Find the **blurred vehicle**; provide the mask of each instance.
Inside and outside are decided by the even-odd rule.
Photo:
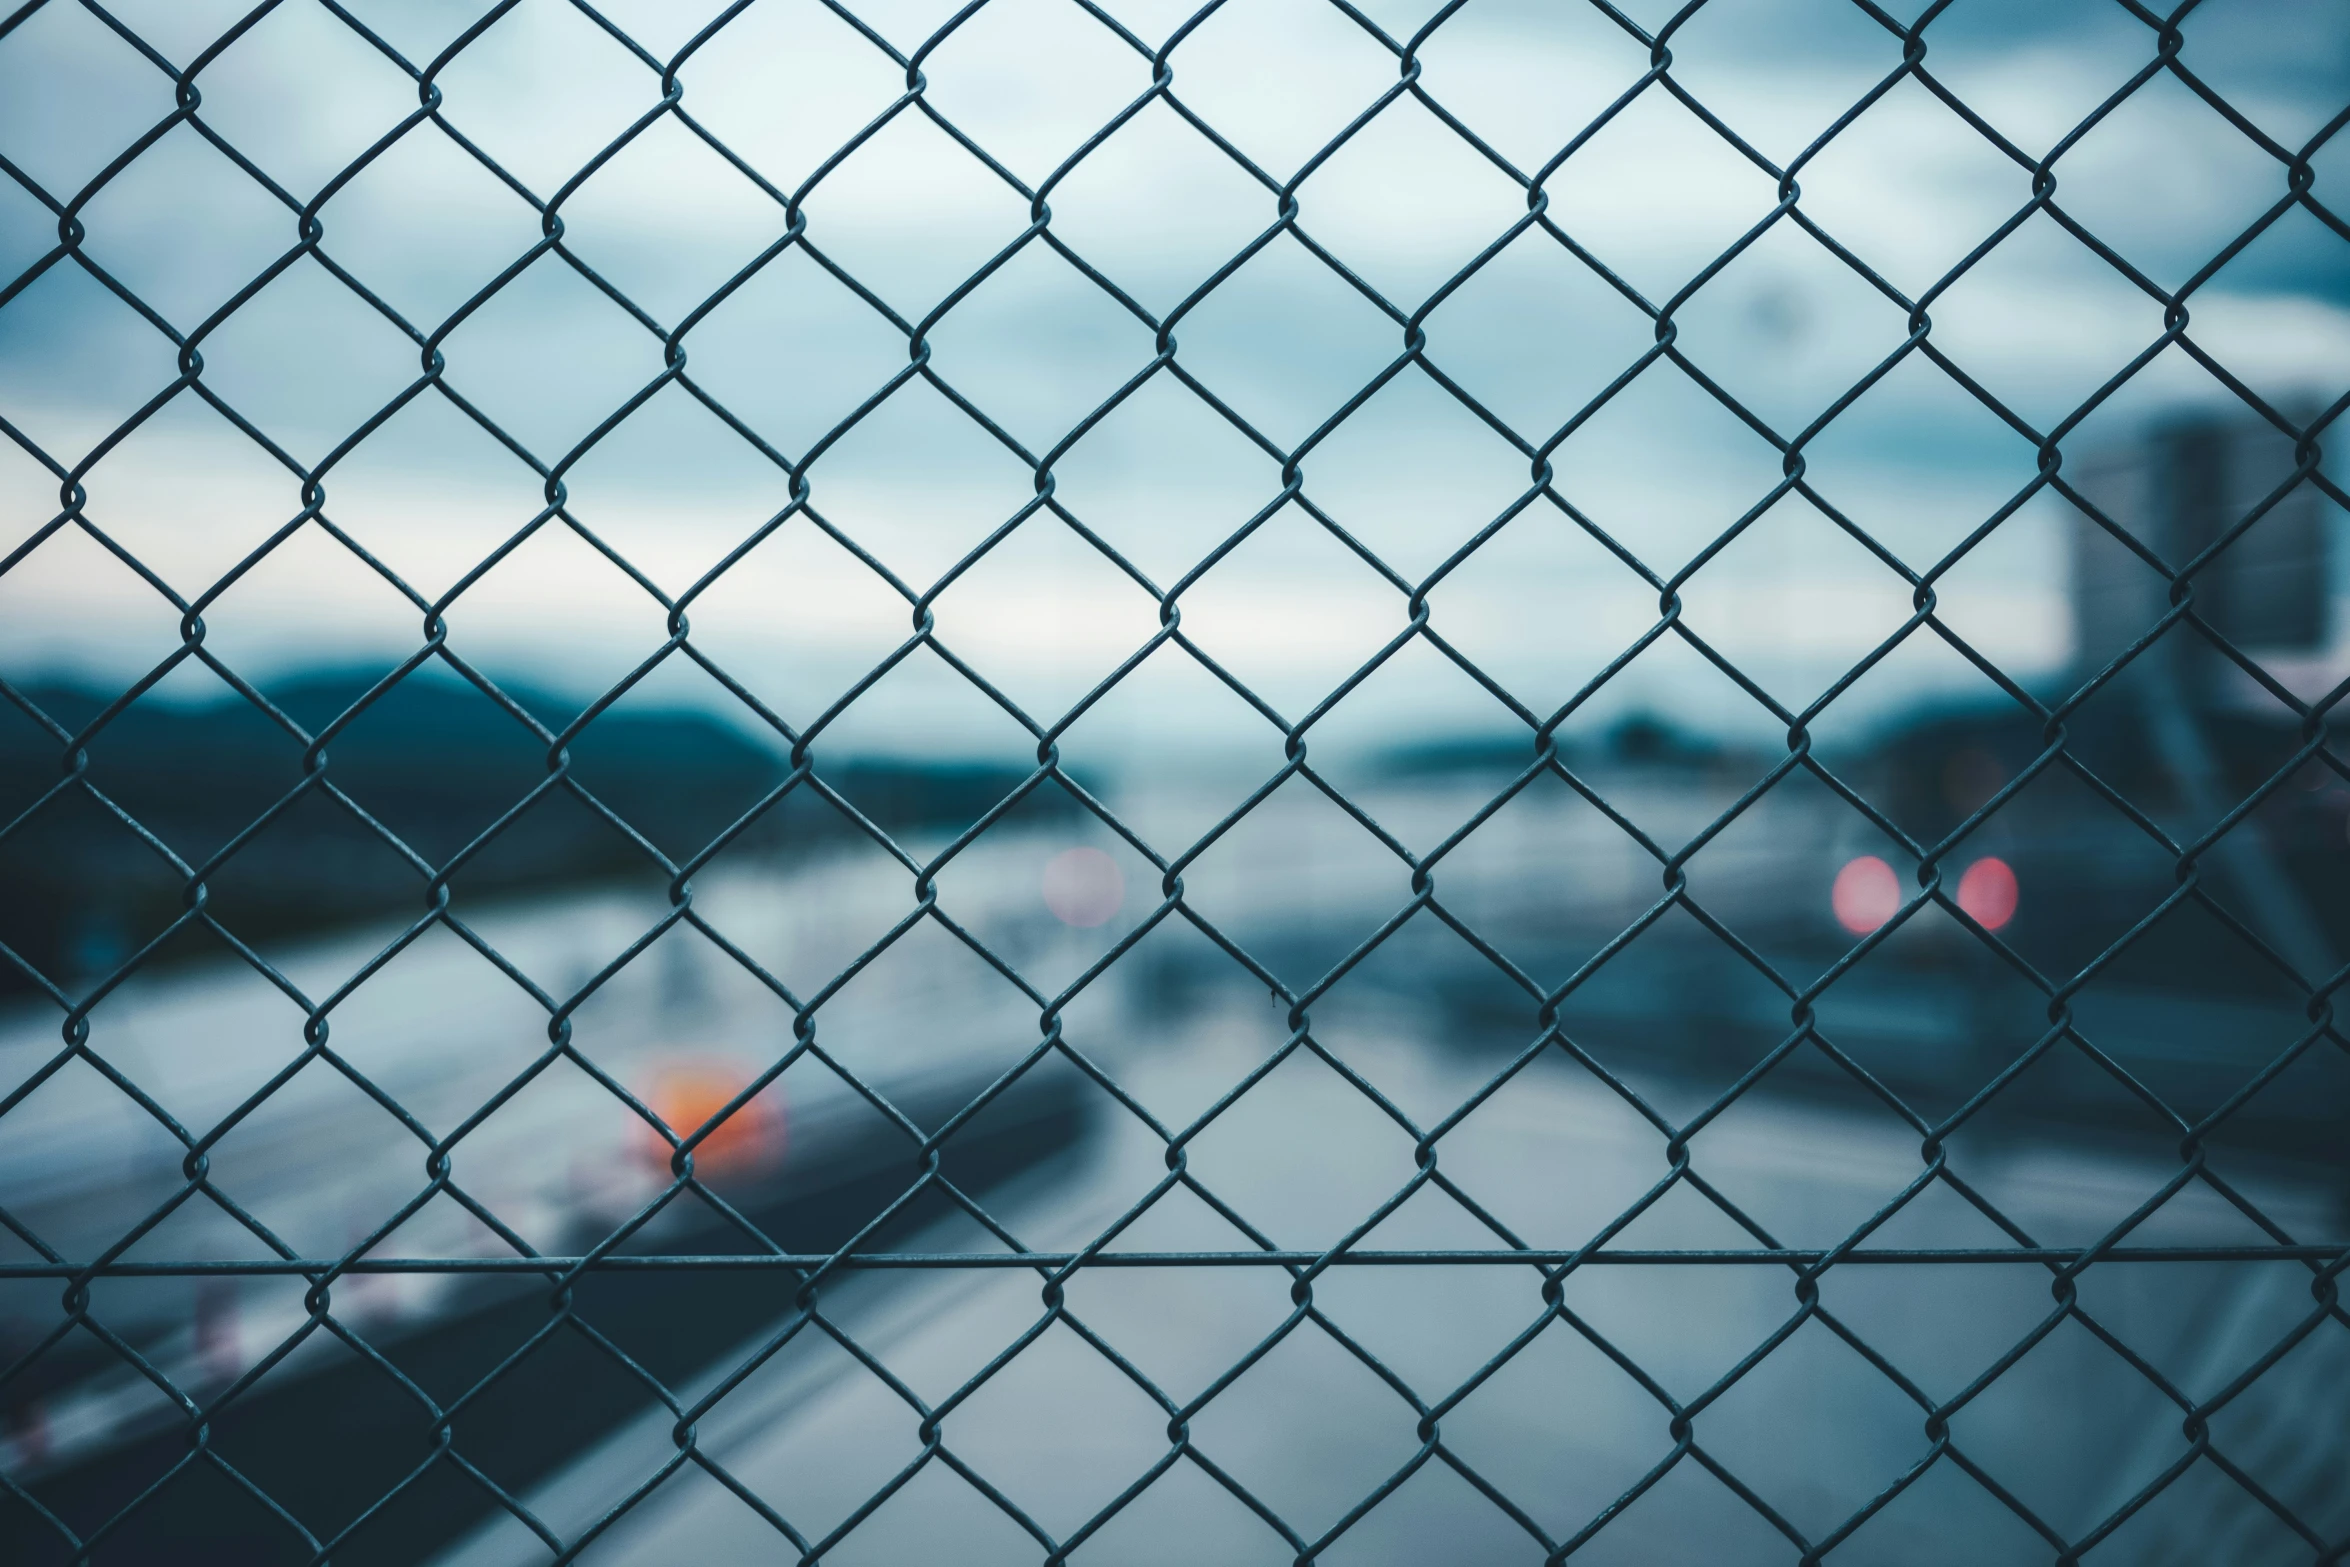
[[[1284,873],[1256,879],[1224,928],[1296,991],[1351,965],[1313,1014],[1327,1026],[1364,993],[1430,1000],[1444,1042],[1491,1053],[1522,1050],[1543,1032],[1539,992],[1560,988],[1558,1027],[1601,1068],[1638,1084],[1669,1080],[1692,1108],[1757,1072],[1760,1091],[1904,1101],[1930,1125],[1999,1085],[1967,1118],[1975,1135],[2103,1135],[2172,1147],[2210,1117],[2209,1140],[2250,1155],[2345,1166],[2350,1062],[2311,1018],[2309,988],[2350,955],[2350,780],[2307,747],[2296,716],[2191,627],[2177,627],[2108,681],[2100,674],[2164,617],[2168,584],[2091,520],[2076,514],[2076,665],[2049,700],[2095,685],[2062,724],[2066,753],[2043,765],[2052,737],[2018,703],[1912,708],[1817,746],[1819,762],[1921,848],[1938,848],[1941,891],[2007,947],[2004,959],[1941,907],[1923,906],[1841,972],[1837,967],[1919,890],[1917,855],[1802,767],[1740,805],[1786,756],[1640,713],[1560,732],[1563,777],[1520,778],[1536,758],[1525,735],[1397,748],[1339,779],[1357,808],[1430,866],[1435,904],[1362,951],[1412,899],[1409,868],[1356,820],[1297,783],[1259,805],[1234,836]],[[2186,418],[2084,466],[2082,491],[2162,558],[2183,565],[2263,504],[2255,523],[2193,575],[2212,631],[2319,696],[2350,671],[2350,548],[2311,488],[2285,489],[2294,454],[2283,436],[2240,423]],[[1203,945],[1164,955],[1159,982],[1170,990],[1242,981],[1237,964]],[[2178,846],[2189,849],[2246,801],[2245,815],[2196,856],[2196,896],[2182,896]],[[1651,922],[1671,857],[1703,919],[1676,907]],[[1797,1030],[1802,996],[1818,1036],[1782,1053]],[[1847,903],[1853,873],[1867,873],[1868,895]]]
[[[514,1258],[611,1248],[629,1254],[827,1253],[851,1240],[883,1248],[955,1204],[940,1181],[973,1198],[1081,1135],[1085,1111],[1073,1075],[1036,1070],[1004,1087],[939,1146],[938,1180],[898,1207],[926,1173],[921,1141],[986,1096],[1037,1042],[1034,1013],[1010,987],[974,988],[962,974],[848,987],[822,1009],[819,1044],[699,1144],[701,1185],[647,1215],[672,1182],[672,1138],[693,1135],[793,1044],[792,1010],[740,963],[690,928],[676,927],[599,985],[595,977],[648,931],[659,905],[615,891],[491,907],[471,919],[503,965],[436,927],[335,1005],[316,1055],[304,1052],[302,1010],[249,969],[211,963],[132,982],[92,1011],[88,1057],[62,1051],[53,1010],[25,1007],[0,1030],[0,1077],[23,1096],[0,1122],[0,1189],[8,1193],[4,1260],[186,1257],[339,1259],[363,1246],[368,1257]],[[102,1278],[89,1285],[87,1321],[69,1323],[55,1276],[0,1280],[8,1379],[0,1471],[86,1530],[164,1475],[190,1450],[189,1411],[157,1379],[207,1410],[209,1448],[310,1517],[349,1520],[432,1452],[434,1423],[418,1389],[447,1403],[515,1357],[454,1419],[458,1441],[490,1452],[502,1484],[526,1485],[645,1401],[630,1363],[675,1380],[788,1307],[797,1276],[782,1269],[682,1273],[591,1272],[565,1289],[578,1315],[551,1310],[546,1274],[344,1273],[325,1296],[333,1321],[315,1321],[301,1273]],[[765,871],[712,872],[696,889],[740,950],[795,977],[833,972],[906,911],[911,895],[867,861],[813,862],[784,883]],[[487,1491],[447,1472],[403,1494],[369,1538],[390,1560],[410,1560],[491,1505]],[[234,1557],[246,1518],[228,1482],[201,1463],[164,1504],[140,1511],[138,1539],[205,1541]],[[379,956],[385,930],[273,952],[285,972],[324,995]],[[57,1538],[16,1506],[4,1527],[10,1561],[43,1561]],[[550,1048],[549,1010],[525,985],[580,998],[562,1052]],[[428,1183],[433,1140],[451,1139],[446,1188]],[[195,1159],[160,1117],[207,1141]]]

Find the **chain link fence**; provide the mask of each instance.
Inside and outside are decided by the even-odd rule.
[[[271,0],[197,38],[191,12],[34,0],[0,19],[0,60],[102,39],[169,101],[68,180],[1,146],[13,223],[0,324],[71,359],[115,342],[55,291],[88,284],[173,362],[101,428],[64,438],[36,417],[66,398],[20,360],[0,432],[56,497],[10,521],[0,582],[91,544],[177,626],[151,664],[79,707],[9,670],[0,695],[22,717],[1,847],[18,856],[5,959],[39,1048],[15,1047],[0,1101],[14,1560],[186,1560],[233,1513],[241,1560],[628,1559],[630,1529],[683,1493],[757,1524],[725,1549],[861,1560],[909,1515],[1010,1560],[1143,1560],[1157,1547],[1119,1528],[1146,1514],[1193,1559],[1665,1560],[1650,1528],[1701,1475],[1724,1508],[1683,1548],[1718,1560],[2339,1561],[2350,1548],[2335,998],[2341,936],[2325,851],[2278,815],[2349,769],[2329,716],[2349,685],[2272,670],[2264,633],[2293,619],[2231,583],[2229,562],[2348,503],[2321,444],[2346,400],[2284,396],[2200,335],[2198,307],[2216,277],[2275,233],[2309,233],[2337,276],[2345,220],[2319,194],[2350,106],[2289,141],[2198,71],[2197,8],[2114,3],[2101,24],[2122,63],[2065,130],[2026,146],[1978,102],[2023,88],[1943,77],[1936,45],[1966,8],[1857,1],[1765,22],[1833,34],[1874,84],[1773,155],[1675,59],[1726,7],[1577,7],[1634,64],[1540,158],[1505,151],[1425,67],[1476,0],[1308,8],[1385,80],[1286,162],[1187,97],[1186,61],[1252,13],[1241,0],[1144,23],[1129,7],[1068,0],[1053,25],[1082,26],[1053,71],[1136,79],[1047,160],[990,147],[937,87],[993,0],[932,17],[814,4],[749,42],[768,0],[702,17],[559,10],[608,44],[595,88],[628,105],[590,157],[517,159],[468,131],[469,102],[494,105],[506,77],[446,87],[521,2],[432,21],[335,0]],[[1811,472],[1880,386],[1923,375],[2028,449],[2031,472],[1923,555],[1889,545]],[[2004,179],[2004,213],[1921,279],[1874,267],[1804,200],[1882,104],[1923,94]],[[1996,392],[1934,313],[2006,246],[2054,230],[2160,326],[2054,402]],[[2190,98],[2252,171],[2251,218],[2172,275],[2146,269],[2068,204],[2067,158],[2161,94]],[[820,535],[895,598],[895,640],[800,713],[695,635],[696,616],[770,540]],[[1386,619],[1338,677],[1275,693],[1185,625],[1222,566],[1282,519],[1302,518],[1375,581]],[[1798,504],[1903,597],[1863,650],[1794,702],[1688,610],[1688,596],[1781,590],[1738,574],[1740,540]],[[1684,320],[1748,257],[1797,236],[1901,324],[1791,418],[1684,340]],[[1055,222],[1055,199],[1133,125],[1174,123],[1256,206],[1246,233],[1148,302]],[[1446,625],[1446,585],[1503,536],[1558,529],[1644,599],[1640,622],[1556,702],[1487,667],[1474,626]],[[1505,259],[1538,252],[1637,317],[1640,342],[1529,424],[1457,373],[1430,321]],[[1658,282],[1614,262],[1553,193],[1618,155],[1638,116],[1671,107],[1775,194],[1697,268]],[[411,410],[484,433],[538,498],[438,589],[338,514],[338,478]],[[2060,502],[2153,587],[2061,679],[2015,673],[1943,604],[1971,561]],[[467,655],[468,612],[516,553],[563,536],[664,618],[623,675],[552,717],[529,683]],[[1313,180],[1398,115],[1512,187],[1518,210],[1406,291],[1317,228]],[[193,582],[109,530],[104,467],[145,428],[199,403],[267,459],[291,507]],[[1660,377],[1760,441],[1776,471],[1684,552],[1660,552],[1561,477]],[[781,500],[682,576],[597,530],[573,481],[649,409],[682,399]],[[1088,770],[1072,735],[1145,667],[1184,661],[1278,740],[1279,756],[1180,831]],[[1517,466],[1504,502],[1392,549],[1321,501],[1349,424],[1402,377],[1446,400]],[[828,456],[928,392],[1027,497],[917,574],[828,496]],[[1186,331],[1261,258],[1299,266],[1378,319],[1366,369],[1292,428],[1185,352]],[[206,348],[294,275],[339,292],[401,338],[408,364],[316,450],[246,409],[292,358],[226,388]],[[867,282],[871,252],[827,239],[827,183],[915,128],[959,147],[961,185],[1017,202],[1010,237],[924,295]],[[1063,492],[1062,474],[1121,419],[1168,428],[1170,397],[1238,441],[1273,481],[1171,567]],[[458,334],[550,273],[584,286],[658,368],[561,437],[471,388]],[[640,289],[566,236],[601,176],[654,145],[715,155],[765,237],[713,280]],[[1931,644],[1996,688],[1993,773],[1928,830],[1891,798],[1911,774],[1819,738],[1879,668]],[[1154,623],[1050,702],[944,624],[959,583],[1013,596],[1012,636],[1050,637],[1014,576],[987,573],[1048,532],[1141,595]],[[1146,347],[1070,419],[939,347],[985,288],[1048,256]],[[143,171],[191,136],[239,170],[271,246],[222,298],[160,303],[92,240],[94,213],[168,199]],[[220,636],[269,564],[332,555],[402,601],[413,632],[365,679],[296,689],[241,669]],[[1432,817],[1318,744],[1383,673],[1431,658],[1508,715],[1505,738]],[[2179,484],[2084,479],[2084,432],[2151,367],[2191,361],[2227,403],[2241,462],[2207,527],[2154,525]],[[833,372],[808,344],[828,331],[879,333],[895,358],[786,442],[696,371],[722,310],[789,266],[836,284],[831,315],[763,342],[760,376],[795,386]],[[358,56],[398,74],[413,106],[344,149],[327,104],[289,121],[321,179],[223,127],[212,84],[255,30],[294,24],[323,76]],[[1373,1384],[1346,1406],[1403,1445],[1341,1497],[1234,1459],[1247,1433],[1216,1424],[1307,1343]],[[789,108],[818,21],[894,79],[894,98],[801,167],[767,168],[697,112],[697,75],[724,61]],[[1301,1246],[1194,1154],[1239,1124],[1263,1147],[1323,1148],[1313,1116],[1401,1135],[1382,1185]],[[1891,1129],[1895,1175],[1819,1239],[1724,1175],[1848,1135],[1746,1116],[1787,1083]],[[424,310],[345,257],[336,198],[404,156],[452,246],[536,231]],[[2248,970],[2286,1000],[2287,1031],[2178,1092],[2131,1042],[2227,1031],[2183,999],[2146,1022],[2096,998],[2148,949],[2180,990]],[[1219,844],[1307,798],[1403,880],[1360,929],[1299,904],[1289,827],[1253,847],[1250,895],[1218,903],[1189,890]],[[1036,1360],[1078,1354],[1069,1385],[1148,1405],[1128,1469],[1080,1506],[1022,1448],[1060,1450],[1084,1400],[1014,1420],[1008,1446],[958,1438]],[[1750,774],[1676,731],[1578,750],[1577,728],[1662,648],[1768,725]],[[877,1476],[760,1466],[756,1441],[824,1405],[772,1378],[811,1344],[894,1408],[895,1456]],[[1017,765],[964,768],[943,796],[920,711],[883,704],[904,671],[943,672],[1021,732]],[[199,673],[281,768],[202,834],[180,829],[224,730],[156,716]],[[2157,1145],[2153,1178],[2074,1240],[2029,1217],[2125,1119]],[[1562,1394],[1512,1446],[1454,1435],[1561,1341],[1596,1352],[1625,1397]],[[1174,1112],[1139,1084],[1219,1007],[1274,1035]],[[1550,868],[1457,869],[1482,831],[1537,798],[1594,813]],[[1159,1352],[1189,1331],[1138,1296],[1277,1285],[1275,1305],[1199,1364]],[[2023,820],[2083,857],[2034,949],[2006,861],[1983,857]],[[1970,1169],[1967,1139],[2079,1068],[2094,1088],[2027,1137],[2021,1186]],[[737,1069],[609,1042],[674,1037],[716,1007],[767,1007]],[[1817,1419],[1847,1446],[1796,1441],[1801,1388],[1770,1377],[1827,1342],[1856,1383]],[[1995,1344],[1923,1306],[1959,1281],[2032,1282]],[[2048,1358],[2079,1341],[2127,1369],[2120,1426],[2092,1436],[2064,1422],[2106,1396]],[[948,264],[936,186],[901,190],[887,265]],[[588,873],[658,884],[650,903],[576,892],[557,941],[508,900]],[[1508,1160],[1468,1146],[1526,1084],[1572,1080]],[[2074,1453],[2017,1463],[1969,1414],[2032,1389],[2020,1420]],[[1756,1331],[1676,1317],[1660,1303],[1770,1281]],[[1293,572],[1261,621],[1322,639],[1331,574]],[[985,1348],[921,1376],[897,1357],[921,1325],[963,1316]],[[2193,693],[2212,681],[2267,704],[2266,748],[2239,746]],[[274,999],[215,1006],[177,957],[198,943]],[[1338,58],[1339,44],[1259,45],[1262,97]],[[1746,1398],[1793,1491],[1710,1434]],[[290,1290],[263,1341],[223,1350],[236,1290]],[[690,665],[721,697],[708,721],[635,706]],[[1353,1313],[1372,1275],[1452,1281],[1397,1317]],[[1572,1236],[1520,1218],[1512,1188],[1547,1184],[1589,1210]],[[1606,1496],[1538,1456],[1545,1429],[1600,1446]],[[1250,1119],[1268,1084],[1308,1063],[1339,1097]],[[890,1053],[1017,1012],[1017,1049]],[[1763,873],[1705,885],[1709,846],[1777,840]],[[1387,710],[1390,759],[1453,734],[1439,713]],[[1420,1042],[1395,1057],[1348,1045],[1349,1001]],[[1030,844],[1079,842],[1046,865],[1041,938],[997,906],[1034,903]],[[275,1166],[239,1162],[239,1138],[292,1100]],[[562,1166],[570,1210],[550,1216],[509,1172]],[[1027,131],[1061,111],[1016,83],[992,123]],[[1580,941],[1533,960],[1519,937],[1576,907]],[[369,1008],[402,975],[439,997],[383,1022]],[[1121,1186],[1081,1150],[1106,1137],[1144,1160]],[[1452,174],[1416,163],[1380,199],[1427,197]],[[1827,940],[1780,941],[1771,922],[1828,908]],[[306,819],[364,843],[330,855],[285,836]],[[1592,1304],[1653,1278],[1645,1325]],[[231,1094],[189,1088],[206,1060],[246,1062]],[[1673,747],[1702,753],[1703,789],[1672,795]],[[331,1210],[294,1217],[254,1196],[311,1188]],[[387,1152],[345,1129],[362,1110],[402,1140]],[[98,1118],[42,1120],[76,1081]],[[1626,869],[1596,926],[1583,885]],[[2059,781],[2089,816],[2033,816]],[[1427,1040],[1478,1034],[1429,1078]],[[1674,195],[1634,199],[1634,222],[1669,224]],[[2285,580],[2324,581],[2323,555],[2284,558]],[[2228,1222],[2181,1238],[2185,1200]],[[2187,947],[2160,945],[2186,915],[2209,918]]]

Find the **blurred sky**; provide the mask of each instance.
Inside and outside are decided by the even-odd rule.
[[[173,108],[171,79],[83,8],[52,0],[0,42],[0,278],[40,263],[58,227],[23,181],[78,207],[89,255],[201,346],[204,382],[298,463],[316,463],[418,377],[418,345],[307,256],[223,319],[219,307],[296,242],[294,213],[185,124],[94,187],[101,170]],[[2058,202],[2163,287],[2185,280],[2286,194],[2286,169],[2175,79],[2159,75],[2056,161]],[[2028,201],[2031,177],[1915,82],[1902,82],[1803,168],[1801,209],[1898,289],[1927,287]],[[1933,341],[2024,419],[2046,428],[2162,333],[2161,307],[2044,215],[2024,225],[1932,305]],[[1540,444],[1640,357],[1654,330],[1594,269],[1539,230],[1522,235],[1427,314],[1429,358],[1527,441]],[[1549,177],[1550,216],[1627,285],[1663,302],[1773,207],[1774,180],[1654,87]],[[1785,221],[1679,306],[1681,348],[1783,436],[1801,430],[1902,341],[1903,312]],[[1407,368],[1304,458],[1305,493],[1407,580],[1418,580],[1525,494],[1528,461],[1426,374]],[[1277,198],[1164,104],[1150,105],[1064,175],[1049,195],[1054,234],[1148,310],[1168,310],[1273,222]],[[1524,215],[1524,191],[1410,98],[1394,103],[1298,186],[1302,228],[1407,313]],[[1853,523],[1923,570],[2029,481],[2033,448],[1915,355],[1809,443],[1809,475]],[[1404,332],[1292,238],[1281,236],[1182,318],[1178,361],[1278,447],[1302,441],[1399,354]],[[1537,502],[1434,589],[1431,624],[1530,708],[1547,712],[1654,623],[1657,595],[1571,519]],[[1658,362],[1558,448],[1557,490],[1666,576],[1771,489],[1779,454],[1671,364]],[[1059,256],[1034,242],[937,320],[932,366],[1031,453],[1049,451],[1152,358],[1151,331]],[[807,189],[806,238],[908,320],[918,319],[1024,229],[1028,204],[930,121],[906,111]],[[1405,595],[1294,506],[1269,520],[1182,596],[1184,629],[1286,715],[1299,717],[1406,624]],[[690,376],[779,452],[796,460],[906,366],[905,333],[795,248],[702,316],[685,339]],[[1791,706],[1807,701],[1905,617],[1908,587],[1808,502],[1789,497],[1703,568],[1685,589],[1688,622]],[[1162,373],[1054,463],[1057,499],[1165,588],[1279,493],[1278,463]],[[807,471],[817,512],[919,592],[1035,493],[1031,467],[919,381],[838,437]],[[673,119],[662,118],[563,197],[565,244],[666,329],[783,234],[782,206]],[[660,337],[549,254],[446,333],[447,383],[546,464],[561,460],[662,370]],[[666,591],[683,592],[788,502],[783,472],[672,385],[567,469],[571,515]],[[325,254],[428,334],[535,243],[529,205],[430,123],[352,173],[319,208]],[[540,478],[430,390],[338,458],[325,478],[326,517],[428,598],[443,592],[538,514]],[[795,723],[811,718],[907,635],[907,600],[804,515],[781,526],[691,606],[694,642]],[[523,0],[439,71],[447,121],[545,199],[660,99],[660,75],[561,0]],[[1144,643],[1155,603],[1053,515],[1037,514],[936,599],[941,640],[1047,722]],[[789,192],[900,95],[903,70],[815,0],[756,0],[686,62],[682,104],[775,187]],[[201,69],[202,119],[297,200],[308,201],[416,106],[415,84],[313,0],[285,0]],[[991,0],[924,59],[931,104],[1032,186],[1148,88],[1150,64],[1069,0]],[[1181,100],[1280,182],[1396,81],[1396,58],[1324,0],[1229,0],[1169,56]],[[296,477],[185,393],[125,434],[87,475],[89,520],[193,598],[297,513]],[[1589,6],[1470,0],[1421,47],[1425,89],[1518,170],[1536,171],[1647,69],[1646,50]],[[1844,0],[1714,0],[1673,38],[1673,78],[1767,158],[1791,158],[1900,63],[1901,41]],[[491,673],[585,698],[662,644],[660,605],[560,520],[528,537],[449,609],[450,643]],[[2156,34],[2112,0],[1958,0],[1927,29],[1929,67],[1997,130],[2038,157],[2155,55]],[[0,414],[63,466],[78,465],[175,376],[171,343],[70,262],[0,305]],[[2331,400],[2350,378],[2350,250],[2298,210],[2268,229],[2194,295],[2192,337],[2263,396]],[[307,525],[206,610],[207,646],[256,680],[324,662],[387,665],[419,644],[419,612],[340,542]],[[178,645],[178,613],[92,537],[66,529],[0,573],[0,676],[123,683]],[[2211,0],[2187,18],[2182,58],[2267,135],[2299,147],[2350,99],[2350,10],[2327,0]],[[1948,622],[2022,680],[2053,679],[2067,656],[2062,505],[2034,501],[1950,572],[1941,593]],[[1171,647],[1078,723],[1069,749],[1098,766],[1167,749],[1277,751],[1272,728]],[[833,730],[838,748],[1025,750],[1014,725],[927,653],[884,678]],[[1413,645],[1329,716],[1332,743],[1508,725],[1506,709],[1424,645]],[[1755,729],[1763,711],[1670,637],[1626,669],[1590,718],[1656,705],[1703,725]],[[1919,636],[1864,680],[1822,729],[1990,686],[1948,649]],[[2081,426],[2068,452],[2130,439],[2150,419],[2228,394],[2174,348]],[[193,60],[244,8],[202,0],[125,0],[113,10],[171,62]],[[481,14],[479,4],[349,0],[390,46],[423,63]],[[57,481],[13,444],[0,444],[0,550],[55,516]],[[709,0],[615,0],[604,14],[661,57],[720,9]],[[857,14],[908,53],[954,10],[942,0],[865,0]],[[635,699],[727,704],[718,685],[677,659]],[[1188,0],[1104,0],[1154,45],[1188,16]],[[2317,197],[2350,211],[2340,138],[2315,157]],[[1426,0],[1364,6],[1400,38],[1426,19]],[[195,670],[160,694],[218,692]]]

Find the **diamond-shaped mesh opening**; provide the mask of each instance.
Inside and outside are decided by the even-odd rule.
[[[1295,230],[1269,230],[1264,243],[1241,253],[1239,264],[1185,316],[1179,340],[1185,351],[1180,363],[1231,410],[1278,442],[1300,444],[1398,358],[1400,333],[1362,291],[1310,250]]]
[[[182,332],[192,331],[257,274],[277,262],[294,240],[291,211],[189,125],[176,126],[99,191],[83,209],[92,234],[85,253]]]
[[[23,117],[18,126],[52,117],[63,135],[12,160],[21,176],[51,191],[78,192],[140,136],[172,111],[170,79],[155,72],[130,44],[93,15],[77,9],[60,8],[46,14],[35,12],[19,18],[0,57],[10,75],[12,113]]]
[[[1642,6],[871,0],[849,5],[93,6],[37,0],[0,20],[0,1556],[15,1559],[1094,1561],[2329,1560],[2341,1554],[2343,959],[2350,951],[2342,402],[2340,25],[2318,11]]]

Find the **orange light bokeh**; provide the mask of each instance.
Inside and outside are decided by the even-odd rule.
[[[786,1130],[779,1088],[771,1086],[739,1108],[693,1148],[696,1175],[730,1177],[757,1172],[779,1163],[786,1147]],[[643,1101],[680,1140],[691,1137],[733,1100],[750,1082],[754,1073],[740,1062],[703,1060],[673,1063],[660,1069]],[[666,1175],[674,1149],[650,1128],[643,1128],[638,1141],[639,1153]]]

